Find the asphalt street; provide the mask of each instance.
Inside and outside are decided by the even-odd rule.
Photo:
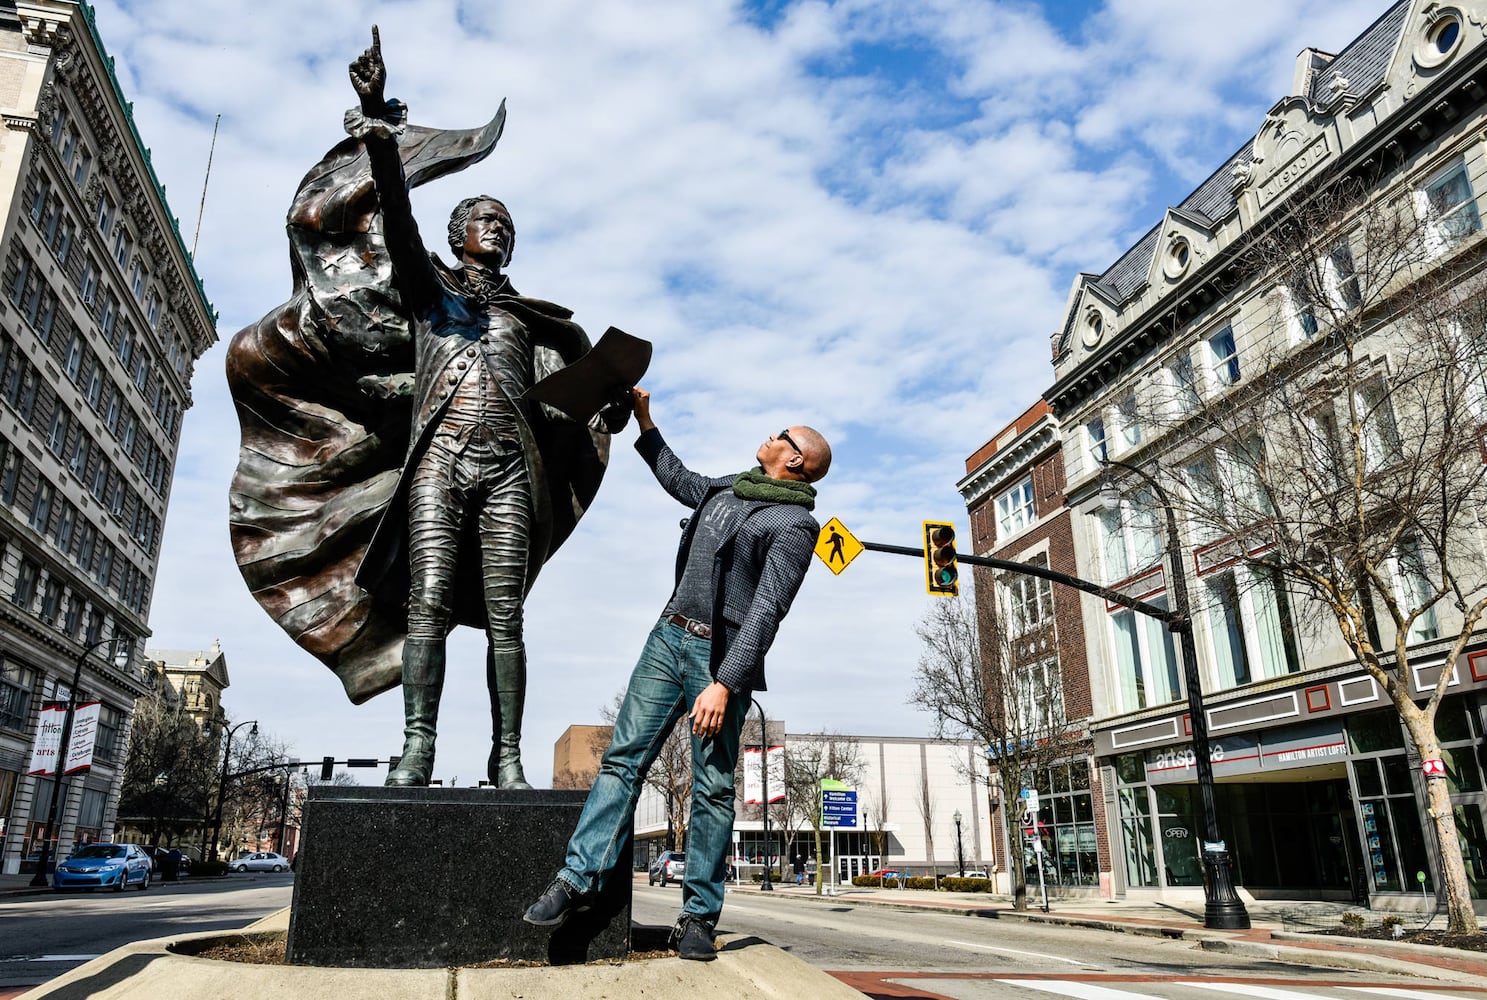
[[[1487,989],[1465,989],[1452,983],[1290,964],[1203,951],[1192,941],[920,911],[912,912],[852,904],[849,898],[821,901],[729,893],[718,931],[725,936],[758,936],[874,997],[967,1000],[1032,1000],[1052,995],[1087,1000],[1190,1000],[1242,994],[1257,1000],[1365,1000],[1371,997],[1424,1000],[1487,995]],[[681,901],[679,888],[652,888],[636,885],[634,915],[641,923],[670,924]]]
[[[214,879],[185,880],[177,883],[154,882],[147,892],[132,889],[119,893],[104,890],[17,896],[0,902],[0,991],[44,982],[99,955],[134,941],[181,933],[239,928],[290,904],[293,874],[245,873]]]

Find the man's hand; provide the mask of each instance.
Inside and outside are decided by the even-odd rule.
[[[642,432],[654,429],[656,425],[652,420],[650,414],[650,393],[637,385],[631,391],[632,402],[638,428]]]
[[[355,60],[350,64],[348,71],[353,87],[361,98],[363,113],[371,117],[380,117],[385,111],[384,89],[386,80],[386,68],[382,58],[378,26],[374,25],[372,29],[372,44]]]
[[[720,682],[714,681],[697,698],[688,717],[692,719],[694,734],[703,737],[710,737],[716,734],[721,728],[731,691]]]

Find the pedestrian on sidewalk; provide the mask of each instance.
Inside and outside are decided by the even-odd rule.
[[[650,395],[638,386],[631,395],[640,433],[636,447],[666,491],[694,512],[685,522],[676,564],[676,586],[638,659],[614,725],[613,736],[568,847],[566,862],[543,895],[525,911],[524,920],[538,926],[559,926],[574,912],[585,910],[619,865],[618,849],[631,826],[642,780],[666,737],[683,713],[692,721],[693,787],[682,910],[673,935],[682,959],[715,959],[713,932],[723,904],[725,863],[734,819],[734,781],[743,724],[754,690],[765,690],[764,659],[805,575],[820,529],[812,514],[816,492],[813,486],[829,469],[832,451],[824,438],[812,428],[797,425],[768,437],[756,451],[757,468],[735,476],[710,478],[687,469],[668,447],[650,416]]]

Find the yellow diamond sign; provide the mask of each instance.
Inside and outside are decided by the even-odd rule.
[[[860,554],[864,551],[864,547],[838,519],[833,517],[822,527],[814,552],[834,574],[839,574]]]

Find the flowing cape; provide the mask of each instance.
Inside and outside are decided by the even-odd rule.
[[[234,336],[228,348],[227,376],[241,428],[239,463],[230,488],[230,536],[238,566],[255,599],[293,640],[336,673],[354,704],[399,684],[407,605],[376,598],[355,581],[373,535],[395,498],[410,444],[411,402],[407,394],[381,399],[358,380],[408,377],[415,367],[409,318],[395,289],[368,159],[359,139],[338,143],[301,181],[288,215],[292,298]],[[538,452],[529,463],[542,471],[532,486],[552,525],[527,577],[568,537],[596,493],[608,458],[609,436],[535,406],[532,427]],[[410,188],[479,161],[492,152],[504,126],[505,107],[483,128],[458,131],[408,126],[398,142]],[[524,320],[565,322],[566,309],[514,296],[510,305]],[[476,602],[457,608],[457,621],[483,626],[483,611]],[[562,362],[553,350],[537,349],[538,378]]]

